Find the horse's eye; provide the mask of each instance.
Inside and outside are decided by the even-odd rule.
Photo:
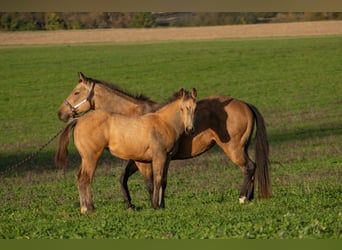
[[[79,95],[80,93],[81,92],[77,91],[73,94],[75,95]]]

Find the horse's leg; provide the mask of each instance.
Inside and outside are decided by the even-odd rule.
[[[240,192],[239,201],[241,203],[243,203],[253,200],[254,196],[254,180],[255,168],[255,164],[252,160],[248,158],[247,163],[244,167],[242,171],[243,171],[243,184]]]
[[[131,202],[131,198],[128,186],[128,178],[138,170],[138,169],[134,161],[133,160],[129,160],[128,164],[126,165],[125,169],[120,178],[120,181],[122,193],[126,208],[129,209],[134,209],[135,207]]]
[[[156,209],[162,207],[163,193],[164,195],[163,189],[165,185],[165,182],[163,182],[164,176],[164,171],[168,170],[164,168],[167,158],[165,154],[160,154],[157,156],[153,157],[152,165],[153,177],[153,188],[152,203],[152,207]]]
[[[228,132],[229,136],[229,141],[221,141],[219,135],[216,140],[217,144],[221,147],[233,163],[240,167],[242,171],[243,175],[243,181],[239,197],[239,202],[242,203],[252,200],[254,196],[254,183],[255,165],[249,157],[248,154],[248,149],[251,137],[253,133],[254,121],[253,115],[249,107],[245,103],[237,101],[234,101],[224,108],[228,116],[224,130]],[[220,127],[220,131],[222,132],[223,128]]]
[[[139,171],[143,176],[144,178],[147,191],[148,191],[151,202],[152,202],[153,190],[153,174],[152,167],[151,163],[149,163],[135,162],[136,165],[139,170]]]
[[[169,156],[164,166],[163,176],[162,181],[162,191],[161,204],[161,208],[165,208],[165,201],[164,196],[165,198],[165,192],[167,185],[167,180],[168,168],[171,160],[171,156],[170,158]]]
[[[96,165],[97,161],[91,161],[84,159],[82,159],[82,163],[81,167],[77,176],[77,181],[79,193],[80,203],[81,213],[85,213],[89,211],[94,211],[94,207],[91,192],[90,186],[96,167]]]
[[[254,198],[254,182],[255,164],[249,157],[247,153],[247,145],[243,146],[240,145],[240,140],[236,140],[233,138],[227,143],[221,144],[223,143],[217,143],[224,151],[229,158],[230,158],[233,163],[240,167],[242,171],[243,175],[243,183],[240,191],[239,202],[244,203],[250,201]]]

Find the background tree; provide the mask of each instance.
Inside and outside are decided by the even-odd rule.
[[[342,12],[211,12],[207,13],[203,12],[198,13],[192,12],[135,12],[133,13],[125,12],[35,12],[0,12],[0,31],[46,30],[73,29],[121,28],[151,28],[161,26],[173,26],[177,27],[192,26],[226,25],[245,24],[280,22],[309,21],[326,20],[342,20]]]

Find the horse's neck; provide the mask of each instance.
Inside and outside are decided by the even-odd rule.
[[[127,115],[140,115],[149,112],[153,109],[154,102],[146,100],[139,100],[131,96],[127,95],[123,93],[116,92],[116,91],[101,85],[96,85],[94,97],[94,109],[100,109],[108,111],[122,114]]]

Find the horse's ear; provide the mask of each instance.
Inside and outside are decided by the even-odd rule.
[[[185,97],[185,93],[184,88],[181,88],[179,91],[179,97],[184,98]]]
[[[81,72],[77,73],[79,74],[79,81],[82,82],[86,82],[86,78],[84,74]]]
[[[196,99],[197,95],[197,91],[196,88],[193,88],[191,95],[192,95],[192,98]]]

